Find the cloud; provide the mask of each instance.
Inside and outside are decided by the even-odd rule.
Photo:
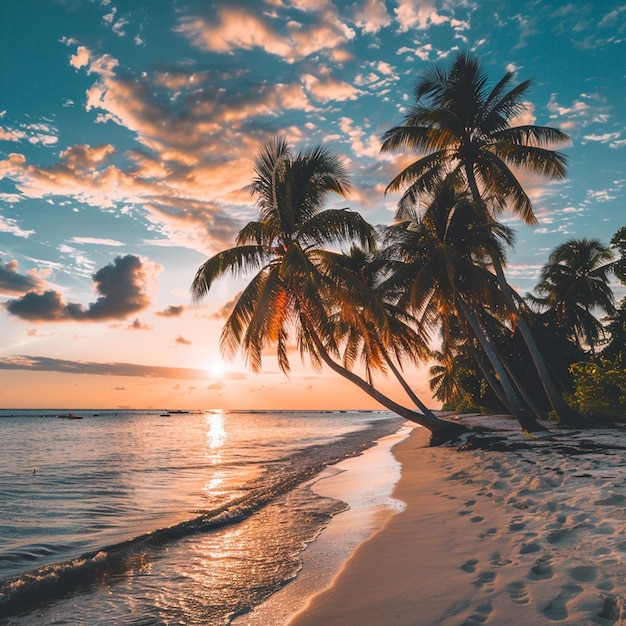
[[[93,322],[124,319],[148,307],[151,303],[148,291],[162,267],[133,255],[117,257],[114,262],[100,269],[93,276],[94,286],[100,297],[85,308],[82,304],[65,302],[59,292],[49,290],[41,293],[32,290],[19,299],[7,301],[4,306],[9,313],[26,320],[37,322],[59,322],[68,321]]]
[[[340,119],[340,125],[341,129],[350,139],[352,149],[357,156],[364,157],[377,158],[380,151],[380,138],[374,134],[366,135],[365,131],[361,128],[354,126],[354,122],[350,118],[344,117]]]
[[[353,16],[353,21],[355,25],[361,29],[364,34],[372,33],[376,33],[382,28],[387,26],[391,23],[392,19],[387,10],[385,3],[381,0],[365,0],[365,2],[355,5]]]
[[[440,15],[437,11],[432,0],[398,0],[398,6],[394,10],[399,27],[399,32],[406,32],[413,29],[420,30],[424,30],[431,26],[441,25],[450,21],[450,17]]]
[[[130,330],[133,331],[137,330],[142,331],[146,330],[150,330],[153,328],[148,324],[146,324],[140,321],[137,317],[131,324],[126,327],[126,330]]]
[[[90,52],[87,48],[83,46],[79,46],[75,54],[70,57],[70,65],[76,69],[80,69],[88,64],[91,56]]]
[[[33,230],[25,230],[18,226],[17,221],[11,218],[7,218],[0,216],[0,232],[4,232],[8,233],[17,237],[27,238],[36,232]]]
[[[186,308],[182,305],[170,305],[165,309],[161,311],[157,311],[156,314],[157,316],[168,317],[180,317]]]
[[[13,370],[44,371],[74,374],[101,375],[153,378],[177,379],[188,380],[206,380],[208,376],[207,370],[187,368],[178,368],[114,362],[115,363],[104,363],[84,361],[72,361],[40,356],[14,355],[12,356],[0,357],[0,370]]]
[[[115,247],[119,247],[124,245],[123,243],[117,240],[107,239],[103,238],[87,237],[73,237],[68,240],[78,244],[101,245]]]
[[[191,345],[192,342],[189,340],[180,335],[178,335],[175,341],[177,344],[186,345]]]
[[[44,282],[35,272],[31,272],[27,275],[19,274],[17,270],[18,268],[18,262],[14,259],[3,265],[0,263],[0,293],[9,294],[24,294],[32,290],[38,290],[43,288]]]
[[[611,133],[607,132],[599,135],[595,134],[591,134],[583,136],[583,140],[602,143],[612,143],[619,139],[620,133],[616,132]]]
[[[33,145],[54,146],[58,141],[58,129],[48,121],[45,120],[40,122],[24,123],[19,125],[19,128],[5,127],[0,127],[0,141],[8,141],[17,142],[26,141]]]
[[[315,100],[324,103],[331,101],[341,101],[355,100],[363,92],[344,81],[338,80],[331,77],[319,78],[309,74],[304,74],[302,78],[307,90]]]
[[[241,291],[236,294],[228,301],[217,311],[212,315],[212,318],[217,319],[227,319],[231,314],[236,304],[240,297],[242,292]]]
[[[97,112],[96,122],[117,124],[135,135],[138,148],[124,153],[117,152],[111,144],[97,145],[77,144],[62,151],[56,164],[39,166],[29,163],[23,154],[13,153],[0,162],[0,176],[13,181],[21,197],[33,198],[70,197],[79,202],[109,211],[114,208],[137,207],[153,225],[152,231],[164,235],[161,240],[206,252],[230,246],[237,232],[250,216],[241,211],[252,211],[249,194],[244,191],[253,172],[252,158],[259,146],[276,133],[276,110],[312,112],[316,109],[300,81],[271,83],[246,81],[244,89],[223,89],[235,76],[222,69],[202,71],[193,68],[157,69],[134,76],[121,69],[117,60],[109,55],[90,55],[88,63],[84,64],[87,52],[82,51],[80,66],[96,79],[87,92],[86,110]],[[336,81],[317,86],[316,95],[325,101],[330,97],[347,98],[354,92],[351,86]],[[241,207],[239,211],[231,211],[233,205]],[[297,129],[292,139],[300,139]]]
[[[232,6],[220,6],[210,20],[199,15],[182,17],[175,30],[185,36],[193,45],[202,50],[223,53],[231,53],[239,49],[247,50],[260,49],[269,54],[280,57],[289,64],[321,51],[333,52],[356,34],[338,19],[336,8],[331,4],[323,1],[309,4],[299,2],[297,8],[308,13],[306,23],[303,16],[294,12],[281,21],[274,14],[264,13],[254,13],[242,7]]]
[[[605,124],[611,117],[609,113],[608,108],[601,97],[594,94],[587,94],[583,93],[568,106],[559,103],[556,94],[551,94],[547,107],[550,113],[550,119],[564,118],[566,120],[559,125],[564,128],[574,128],[578,126],[586,127],[592,123]]]

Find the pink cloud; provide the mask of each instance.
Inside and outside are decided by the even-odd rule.
[[[327,77],[321,79],[309,74],[304,74],[302,78],[307,90],[315,100],[324,103],[331,101],[342,101],[355,100],[362,92],[358,89],[343,81]]]
[[[316,19],[312,25],[304,25],[291,18],[285,25],[267,14],[257,14],[240,7],[223,6],[218,9],[216,19],[211,22],[200,16],[183,17],[175,29],[188,38],[191,43],[200,49],[215,52],[230,53],[237,49],[249,50],[259,48],[270,54],[283,58],[286,62],[291,63],[320,51],[332,51],[353,37],[354,33],[337,16],[336,8],[332,4],[321,2],[299,2],[296,7],[302,11],[314,12]]]
[[[400,32],[405,32],[414,29],[423,30],[432,25],[439,25],[450,21],[449,17],[440,15],[431,0],[398,0],[398,7],[394,9],[399,27]]]
[[[354,23],[365,33],[376,33],[382,28],[389,25],[392,19],[387,10],[385,3],[381,0],[368,0],[357,6],[353,17]]]

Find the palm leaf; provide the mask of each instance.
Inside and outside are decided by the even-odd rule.
[[[240,276],[252,271],[257,270],[269,260],[268,250],[261,246],[239,246],[221,252],[215,255],[202,264],[196,273],[191,287],[193,299],[197,301],[204,297],[209,291],[214,281],[227,274],[235,276]]]

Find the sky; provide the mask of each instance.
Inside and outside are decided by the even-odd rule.
[[[507,277],[522,294],[532,290],[551,249],[570,238],[597,236],[605,245],[625,221],[626,158],[626,4],[619,1],[375,0],[344,2],[325,0],[250,0],[242,2],[195,0],[23,0],[0,5],[0,407],[168,407],[214,409],[377,408],[376,403],[327,370],[315,372],[294,353],[290,379],[281,374],[270,351],[258,376],[247,371],[242,360],[223,363],[218,348],[221,326],[244,281],[221,280],[201,304],[192,303],[190,286],[197,268],[210,256],[232,245],[239,229],[257,215],[247,188],[252,179],[254,153],[270,138],[281,134],[296,148],[323,144],[341,157],[349,168],[355,189],[348,199],[330,200],[329,207],[351,207],[373,224],[390,224],[399,195],[383,192],[411,155],[379,154],[382,133],[403,121],[417,76],[434,62],[446,65],[458,50],[475,53],[494,82],[511,70],[518,81],[533,79],[526,110],[517,121],[553,126],[569,133],[567,178],[557,183],[523,177],[540,224],[529,228],[507,213],[502,219],[516,230],[516,247],[509,253]],[[407,373],[418,394],[431,403],[424,369]],[[380,380],[381,389],[397,394],[389,381]]]

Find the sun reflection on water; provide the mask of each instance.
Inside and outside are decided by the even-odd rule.
[[[215,410],[206,414],[206,420],[208,427],[206,436],[207,440],[207,448],[206,455],[210,464],[216,466],[222,462],[223,447],[227,437],[227,435],[224,425],[224,414],[222,410]],[[225,479],[225,472],[219,470],[206,482],[203,490],[206,496],[210,498],[220,491]]]
[[[207,436],[208,450],[207,455],[210,459],[219,461],[221,454],[221,450],[226,439],[227,434],[224,425],[224,414],[222,410],[216,410],[206,414],[206,419],[208,426]]]

